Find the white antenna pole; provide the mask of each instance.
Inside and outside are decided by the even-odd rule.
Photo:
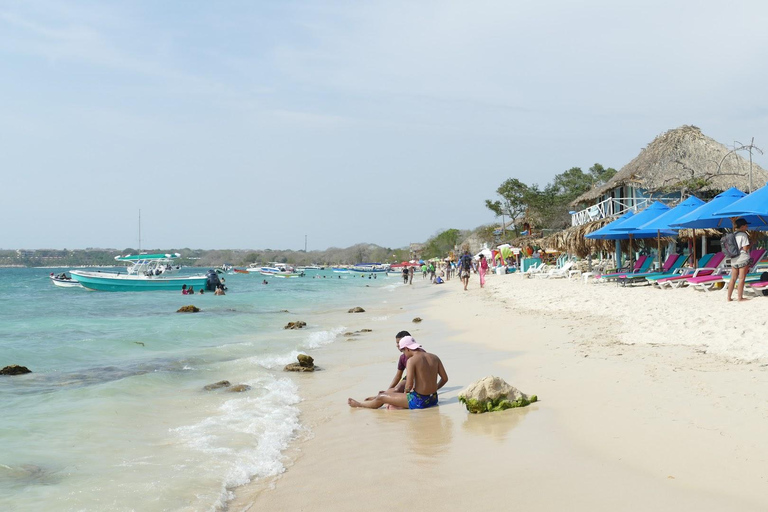
[[[306,254],[307,251],[307,236],[305,233],[305,246],[304,250]]]
[[[138,248],[139,254],[141,251],[141,209],[139,209],[139,216],[138,235]]]

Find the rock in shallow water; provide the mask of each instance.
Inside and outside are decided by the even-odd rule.
[[[294,322],[290,322],[283,328],[286,329],[300,329],[306,326],[306,322],[302,321],[298,321]]]
[[[284,369],[284,371],[289,371],[310,372],[315,371],[314,359],[312,357],[305,354],[299,354],[297,357],[299,363],[292,363],[287,365]]]
[[[348,309],[348,313],[361,313],[366,311],[361,307],[358,306],[349,310]]]
[[[207,391],[223,388],[230,387],[231,383],[227,380],[223,380],[213,384],[211,384],[204,386],[204,390],[209,390]]]
[[[0,370],[0,375],[19,375],[26,374],[32,372],[27,367],[18,365],[10,365],[5,367]]]
[[[231,392],[243,392],[248,391],[253,388],[251,388],[251,386],[244,384],[239,384],[227,388],[226,391]]]
[[[201,311],[200,309],[193,305],[182,306],[178,311],[177,309],[177,313],[196,313]]]
[[[537,395],[528,396],[498,377],[490,376],[473,383],[459,393],[459,401],[464,404],[470,413],[480,413],[498,411],[518,407],[523,407],[537,401]]]

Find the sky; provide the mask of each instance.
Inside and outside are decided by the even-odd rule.
[[[468,229],[498,221],[484,204],[506,178],[544,186],[556,175],[576,165],[585,170],[597,162],[620,170],[660,133],[687,124],[697,125],[705,134],[727,145],[751,140],[768,151],[768,2],[760,1],[485,1],[147,1],[0,1],[0,248],[136,248],[141,209],[141,245],[148,248],[304,249],[319,250],[365,242],[395,248],[422,241],[447,228]],[[768,155],[756,155],[755,162],[768,169]]]

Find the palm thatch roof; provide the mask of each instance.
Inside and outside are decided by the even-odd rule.
[[[596,199],[605,193],[620,186],[629,185],[644,189],[651,193],[668,192],[675,190],[690,189],[693,184],[697,190],[719,192],[734,187],[744,190],[748,190],[750,167],[749,161],[713,139],[704,135],[698,127],[685,125],[657,136],[640,154],[627,164],[612,178],[605,184],[586,192],[574,200],[571,204],[576,205]],[[768,172],[753,162],[752,167],[753,190],[762,186],[768,181]]]
[[[535,245],[558,250],[582,258],[601,252],[613,252],[615,248],[615,240],[584,238],[587,234],[591,233],[614,221],[616,218],[608,218],[577,226],[573,226],[544,238],[535,240]],[[694,236],[720,237],[722,233],[716,229],[697,229]],[[656,238],[642,240],[638,239],[633,240],[633,248],[643,247],[649,244],[655,248],[657,242]],[[695,230],[687,229],[679,230],[677,240],[687,241],[693,238]],[[623,252],[629,252],[629,240],[621,240],[621,248]],[[668,243],[675,238],[661,237],[662,243]]]

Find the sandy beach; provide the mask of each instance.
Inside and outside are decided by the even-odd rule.
[[[229,510],[327,510],[342,511],[408,509],[425,510],[765,510],[768,505],[768,445],[762,437],[768,428],[768,399],[761,394],[768,384],[768,346],[763,297],[744,303],[726,303],[723,292],[699,293],[689,290],[662,291],[646,287],[622,288],[611,284],[585,285],[580,281],[525,279],[518,275],[490,276],[485,289],[480,289],[475,275],[466,293],[456,279],[438,287],[416,278],[413,286],[399,286],[345,321],[350,331],[369,328],[374,330],[311,352],[324,371],[291,376],[299,383],[304,434],[285,455],[286,472],[278,477],[236,489]],[[394,346],[394,333],[405,328],[429,351],[440,355],[450,379],[440,395],[440,407],[424,411],[361,410],[347,407],[347,397],[362,399],[385,387],[393,377],[399,355]],[[473,416],[457,400],[458,392],[472,382],[488,375],[498,376],[541,401],[526,408]]]

